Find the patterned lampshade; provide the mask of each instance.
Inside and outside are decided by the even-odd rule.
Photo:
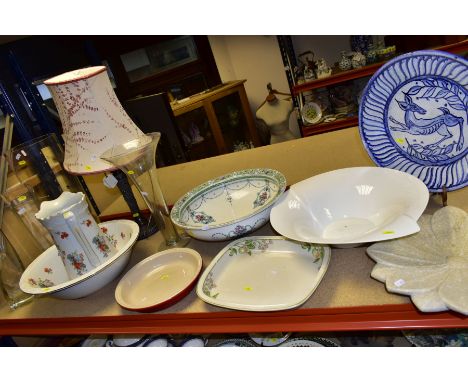
[[[100,154],[116,145],[119,145],[145,134],[133,123],[121,105],[111,85],[105,66],[95,66],[76,70],[58,75],[44,82],[50,91],[58,111],[63,127],[63,137],[65,146],[64,167],[69,173],[82,175],[110,171],[117,169],[113,165],[100,159]]]

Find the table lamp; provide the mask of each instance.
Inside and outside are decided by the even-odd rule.
[[[153,221],[151,225],[141,214],[127,178],[123,172],[108,162],[101,159],[100,155],[110,148],[136,138],[144,134],[133,122],[121,105],[111,85],[105,66],[96,66],[76,70],[64,73],[44,81],[52,96],[62,123],[65,156],[63,166],[69,173],[77,175],[86,175],[109,172],[117,179],[117,185],[129,207],[134,218],[140,229],[139,239],[145,238],[156,232],[157,228]]]

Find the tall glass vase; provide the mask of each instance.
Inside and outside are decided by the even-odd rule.
[[[158,181],[156,169],[156,151],[160,138],[161,134],[157,132],[147,134],[119,145],[114,146],[100,155],[101,159],[108,161],[125,173],[136,187],[151,213],[157,225],[163,236],[168,247],[179,246],[186,244],[186,238],[182,239],[170,218],[170,214]]]

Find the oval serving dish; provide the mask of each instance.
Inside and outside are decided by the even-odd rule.
[[[177,201],[171,211],[171,220],[178,226],[186,230],[189,235],[198,239],[210,241],[220,241],[232,239],[253,231],[264,225],[269,219],[271,209],[276,201],[283,193],[286,187],[286,180],[283,174],[273,169],[249,169],[230,173],[208,181],[190,191]]]
[[[141,261],[128,271],[122,278],[118,284],[115,291],[115,298],[118,304],[123,308],[131,311],[146,312],[151,312],[163,309],[176,303],[188,294],[194,286],[202,269],[202,259],[199,253],[194,250],[187,248],[171,248],[157,253]]]

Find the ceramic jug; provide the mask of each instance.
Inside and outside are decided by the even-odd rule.
[[[111,256],[117,252],[116,241],[106,232],[105,228],[100,228],[89,211],[85,196],[82,192],[75,193],[67,192],[63,192],[56,200],[41,202],[40,211],[34,215],[47,229],[51,235],[66,269],[70,280],[78,277],[88,272],[103,263]]]

